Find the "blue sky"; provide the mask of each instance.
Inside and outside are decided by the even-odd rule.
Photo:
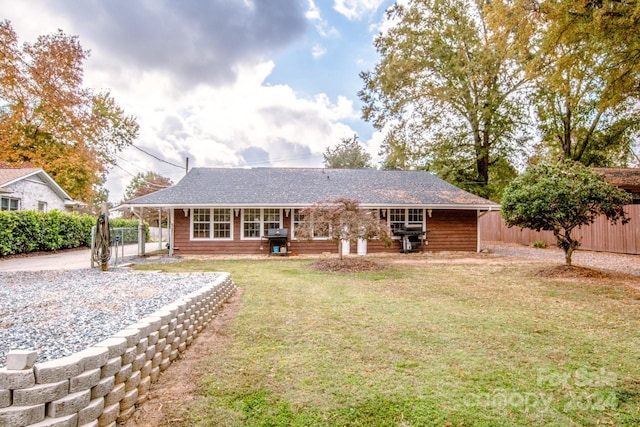
[[[361,103],[356,95],[363,85],[358,73],[373,68],[379,59],[372,42],[384,22],[384,11],[394,2],[389,0],[77,0],[0,0],[1,18],[11,22],[21,42],[33,42],[37,36],[61,29],[68,34],[77,35],[83,47],[92,51],[85,65],[85,86],[99,90],[109,90],[126,112],[137,117],[141,133],[135,145],[142,150],[131,147],[118,155],[118,165],[110,172],[107,184],[112,202],[122,200],[124,188],[136,173],[152,170],[177,181],[185,174],[177,165],[184,165],[187,156],[191,167],[322,167],[322,152],[342,139],[357,134],[376,160],[382,135],[361,119]]]

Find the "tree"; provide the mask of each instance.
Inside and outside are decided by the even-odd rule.
[[[569,159],[596,166],[626,165],[634,160],[633,145],[637,139],[640,123],[637,79],[640,75],[640,66],[628,63],[629,46],[640,49],[637,36],[640,25],[630,24],[635,20],[629,16],[637,6],[618,1],[588,1],[578,2],[573,1],[546,2],[538,8],[531,8],[531,2],[526,2],[522,12],[529,12],[531,20],[537,22],[539,43],[535,60],[529,62],[529,70],[535,78],[536,84],[535,102],[542,136],[547,157]],[[615,29],[608,24],[612,20],[622,22]],[[636,51],[635,58],[640,57]]]
[[[328,147],[323,155],[324,159],[325,168],[349,169],[372,168],[371,159],[371,155],[366,152],[358,140],[358,136],[356,134],[351,138],[341,138],[341,143],[333,147]]]
[[[171,186],[173,185],[172,180],[157,173],[152,171],[148,171],[144,173],[139,173],[134,177],[132,179],[125,189],[125,199],[127,200],[143,196]]]
[[[393,156],[392,166],[403,163],[404,157],[398,150],[411,150],[410,160],[438,173],[438,165],[446,165],[457,172],[452,175],[476,185],[461,185],[483,196],[491,196],[492,190],[489,186],[491,168],[496,161],[508,160],[528,138],[521,125],[526,116],[525,104],[520,97],[528,82],[522,64],[527,62],[531,24],[526,20],[517,20],[507,1],[459,0],[411,0],[407,6],[397,4],[389,10],[388,17],[395,25],[377,38],[375,44],[382,57],[374,71],[361,73],[365,88],[358,94],[364,103],[363,116],[377,128],[386,132],[388,146],[382,148]],[[502,15],[508,15],[513,19],[507,21]]]
[[[172,180],[157,173],[152,171],[148,171],[144,173],[138,173],[125,188],[125,199],[128,200],[146,195],[171,186],[173,184]],[[158,215],[156,209],[152,210],[146,209],[143,214],[143,219],[151,224],[158,221]],[[162,220],[166,219],[166,214],[162,216]]]
[[[125,114],[108,92],[98,93],[83,87],[83,63],[89,53],[82,49],[77,37],[67,35],[60,31],[50,35],[40,36],[34,44],[26,43],[19,47],[17,36],[9,22],[4,20],[0,25],[0,160],[19,166],[27,164],[44,169],[74,198],[90,203],[104,183],[109,166],[115,163],[115,155],[124,148],[132,143],[137,136],[138,126],[134,118]]]
[[[315,203],[311,206],[300,211],[302,220],[296,228],[296,236],[302,239],[312,240],[314,237],[321,236],[327,237],[337,244],[340,258],[342,260],[342,242],[360,239],[368,239],[379,238],[388,246],[391,242],[391,232],[388,228],[378,217],[374,211],[361,209],[359,201],[350,199],[338,198]]]
[[[605,182],[604,177],[591,169],[577,162],[568,160],[554,164],[541,164],[531,167],[507,186],[502,201],[502,216],[507,226],[515,226],[539,230],[551,230],[556,238],[558,246],[564,250],[566,264],[571,265],[572,252],[579,246],[580,241],[571,234],[575,228],[592,223],[600,215],[604,215],[614,224],[620,219],[624,225],[628,220],[623,208],[625,204],[631,203],[631,198],[629,194]]]

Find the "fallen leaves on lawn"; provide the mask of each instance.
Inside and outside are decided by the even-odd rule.
[[[378,271],[386,269],[386,266],[370,260],[357,258],[344,258],[342,259],[334,258],[328,259],[320,259],[310,264],[310,268],[317,271],[328,272],[351,273]]]

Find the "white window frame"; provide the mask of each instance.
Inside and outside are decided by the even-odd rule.
[[[404,219],[402,223],[405,227],[411,225],[421,225],[424,232],[426,221],[425,208],[392,208],[388,209],[387,220],[387,225],[393,230],[391,227],[392,222],[391,219],[392,214],[391,211],[396,210],[404,211],[403,213]],[[411,215],[415,215],[418,211],[422,221],[410,220]],[[398,239],[401,237],[399,236],[393,236],[393,238]],[[394,223],[399,223],[399,221],[394,221]]]
[[[267,234],[267,228],[282,228],[283,220],[283,208],[243,208],[240,214],[241,216],[241,229],[240,236],[241,240],[259,240]],[[270,210],[277,211],[278,213],[278,220],[277,227],[265,227],[265,212]],[[258,236],[253,236],[249,237],[245,236],[245,224],[256,224],[259,222]],[[245,221],[245,214],[250,211],[253,211],[253,221]]]
[[[233,240],[234,232],[233,226],[234,224],[232,208],[192,208],[190,216],[190,240],[195,241],[229,241]],[[221,224],[224,223],[229,223],[229,237],[214,237],[215,224]],[[208,237],[194,237],[194,222],[199,223],[208,224]],[[215,210],[223,210],[228,211],[229,222],[221,221],[216,221],[215,216]],[[201,210],[208,211],[208,220],[204,221],[195,221],[196,210]]]
[[[0,210],[5,211],[18,211],[20,210],[21,200],[20,198],[2,196],[1,198],[0,196]],[[16,208],[12,210],[11,206],[12,202],[15,202]],[[7,208],[4,208],[5,199],[7,202]]]
[[[46,201],[38,201],[37,203],[37,207],[39,212],[47,212],[47,207],[48,205]]]
[[[299,212],[303,209],[293,209],[291,221],[292,227],[292,239],[297,239],[295,235],[295,231],[296,225],[300,223],[301,222],[303,221],[297,220],[296,219],[296,215],[299,215]],[[331,226],[329,223],[329,232],[328,230],[329,235],[327,236],[315,236],[315,231],[313,231],[313,236],[312,240],[329,240],[332,238],[330,237],[331,231]],[[313,223],[312,225],[312,231],[313,229]]]

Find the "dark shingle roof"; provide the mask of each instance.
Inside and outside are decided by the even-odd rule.
[[[214,168],[193,168],[181,181],[169,188],[125,202],[129,206],[267,206],[306,206],[318,201],[342,197],[359,200],[362,206],[391,206],[416,205],[447,206],[465,208],[496,208],[497,204],[462,190],[424,171],[397,171],[362,169],[254,168],[250,169]]]

